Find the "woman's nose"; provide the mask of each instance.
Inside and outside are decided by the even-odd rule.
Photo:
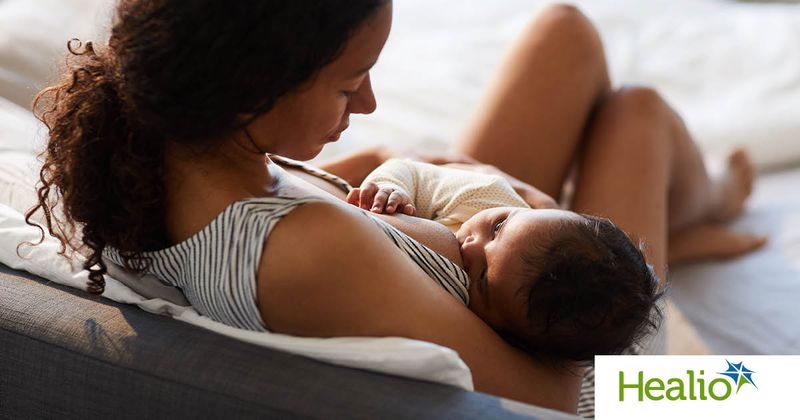
[[[376,100],[372,89],[370,76],[368,73],[367,75],[359,88],[356,95],[355,94],[351,100],[349,112],[357,114],[371,114],[376,110],[377,106]]]

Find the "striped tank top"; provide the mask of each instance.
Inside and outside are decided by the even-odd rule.
[[[143,253],[143,257],[150,263],[144,273],[155,276],[166,284],[180,288],[187,299],[198,312],[224,324],[249,330],[266,331],[256,303],[256,278],[265,240],[279,221],[291,211],[306,203],[321,200],[316,198],[256,197],[233,202],[201,230],[186,240],[165,249]],[[431,278],[462,303],[468,304],[469,279],[465,271],[449,260],[406,235],[389,224],[365,211],[390,240]],[[103,252],[104,257],[119,265],[124,265],[119,250],[107,246]]]

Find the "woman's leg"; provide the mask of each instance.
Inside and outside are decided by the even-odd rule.
[[[672,175],[668,198],[668,220],[669,242],[667,260],[671,263],[708,258],[726,258],[738,256],[758,248],[765,244],[767,240],[765,236],[736,232],[726,227],[726,223],[741,214],[746,200],[752,191],[755,174],[755,169],[747,153],[741,149],[736,149],[727,157],[724,170],[720,173],[710,176],[701,155],[680,116],[653,90],[645,89],[637,93],[653,107],[664,110],[672,128],[673,150]]]
[[[656,91],[646,88],[636,88],[636,95],[645,96],[639,100],[649,103],[650,107],[654,107],[665,111],[673,141],[674,159],[672,166],[673,175],[669,193],[669,230],[672,234],[701,223],[722,223],[730,221],[743,211],[745,200],[750,196],[755,175],[754,167],[747,153],[741,149],[734,150],[728,157],[724,171],[711,177],[706,169],[702,155],[690,135],[682,119],[660,96]]]
[[[465,153],[485,163],[494,165],[513,176],[531,184],[558,200],[565,179],[593,110],[603,97],[609,93],[610,85],[602,44],[596,31],[589,20],[572,6],[549,6],[537,16],[512,48],[463,137],[455,146],[458,152]]]
[[[704,163],[680,118],[654,90],[646,88],[625,88],[612,94],[599,108],[582,149],[572,209],[579,212],[601,215],[612,220],[639,241],[646,243],[645,253],[662,278],[667,259],[687,259],[710,256],[735,256],[762,245],[764,239],[753,235],[734,233],[718,223],[737,215],[752,187],[752,167],[741,150],[732,154],[726,172],[717,178],[710,177],[705,169]]]
[[[610,83],[602,44],[592,23],[574,7],[558,5],[548,7],[534,19],[509,54],[464,138],[455,145],[456,150],[493,165],[558,199],[569,168],[581,150],[583,138],[588,135],[594,114],[611,104],[618,109],[619,93],[611,101]],[[737,236],[719,226],[704,226],[701,230],[684,228],[706,221],[724,222],[739,213],[752,183],[752,166],[741,155],[733,159],[726,176],[712,182],[705,170],[704,163],[679,116],[651,89],[635,89],[624,92],[625,102],[640,102],[645,108],[628,107],[632,112],[657,113],[661,119],[661,135],[671,139],[671,153],[675,154],[670,170],[668,198],[663,205],[668,206],[668,233],[674,235],[679,249],[669,253],[683,260],[701,257],[738,255],[763,243],[763,239],[750,236]],[[723,204],[712,211],[708,202],[710,197]],[[717,240],[697,241],[698,237],[709,233]],[[637,123],[635,117],[624,119]]]
[[[599,110],[588,133],[581,155],[572,206],[573,211],[603,216],[612,220],[636,240],[646,244],[645,251],[648,262],[652,264],[661,279],[665,279],[665,271],[667,252],[668,218],[667,211],[674,156],[672,132],[666,113],[634,91],[624,91],[611,96]]]

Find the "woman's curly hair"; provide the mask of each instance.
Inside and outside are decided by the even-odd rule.
[[[40,156],[43,162],[37,187],[38,203],[26,213],[26,223],[40,229],[40,243],[45,231],[30,218],[41,209],[48,232],[60,241],[62,257],[69,249],[87,256],[83,268],[89,271],[88,291],[97,294],[104,292],[106,267],[101,255],[107,245],[118,249],[127,268],[141,272],[149,264],[143,253],[169,246],[165,225],[166,203],[163,161],[164,145],[169,141],[198,146],[210,146],[272,108],[277,99],[309,81],[325,66],[337,58],[356,29],[390,0],[190,0],[121,0],[107,45],[100,46],[72,39],[68,44],[67,67],[62,80],[40,92],[33,104],[34,113],[49,128],[49,141]]]

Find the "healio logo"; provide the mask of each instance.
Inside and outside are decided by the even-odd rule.
[[[635,378],[626,377],[623,371],[619,371],[619,402],[634,400],[631,393],[635,392],[635,400],[640,401],[659,401],[706,400],[711,399],[721,401],[730,398],[734,391],[738,394],[739,390],[746,384],[750,384],[757,389],[752,377],[755,372],[746,368],[742,362],[734,363],[726,360],[728,367],[726,371],[716,373],[723,376],[707,380],[704,370],[686,370],[686,375],[682,376],[666,378],[646,378],[644,371],[639,371]]]

